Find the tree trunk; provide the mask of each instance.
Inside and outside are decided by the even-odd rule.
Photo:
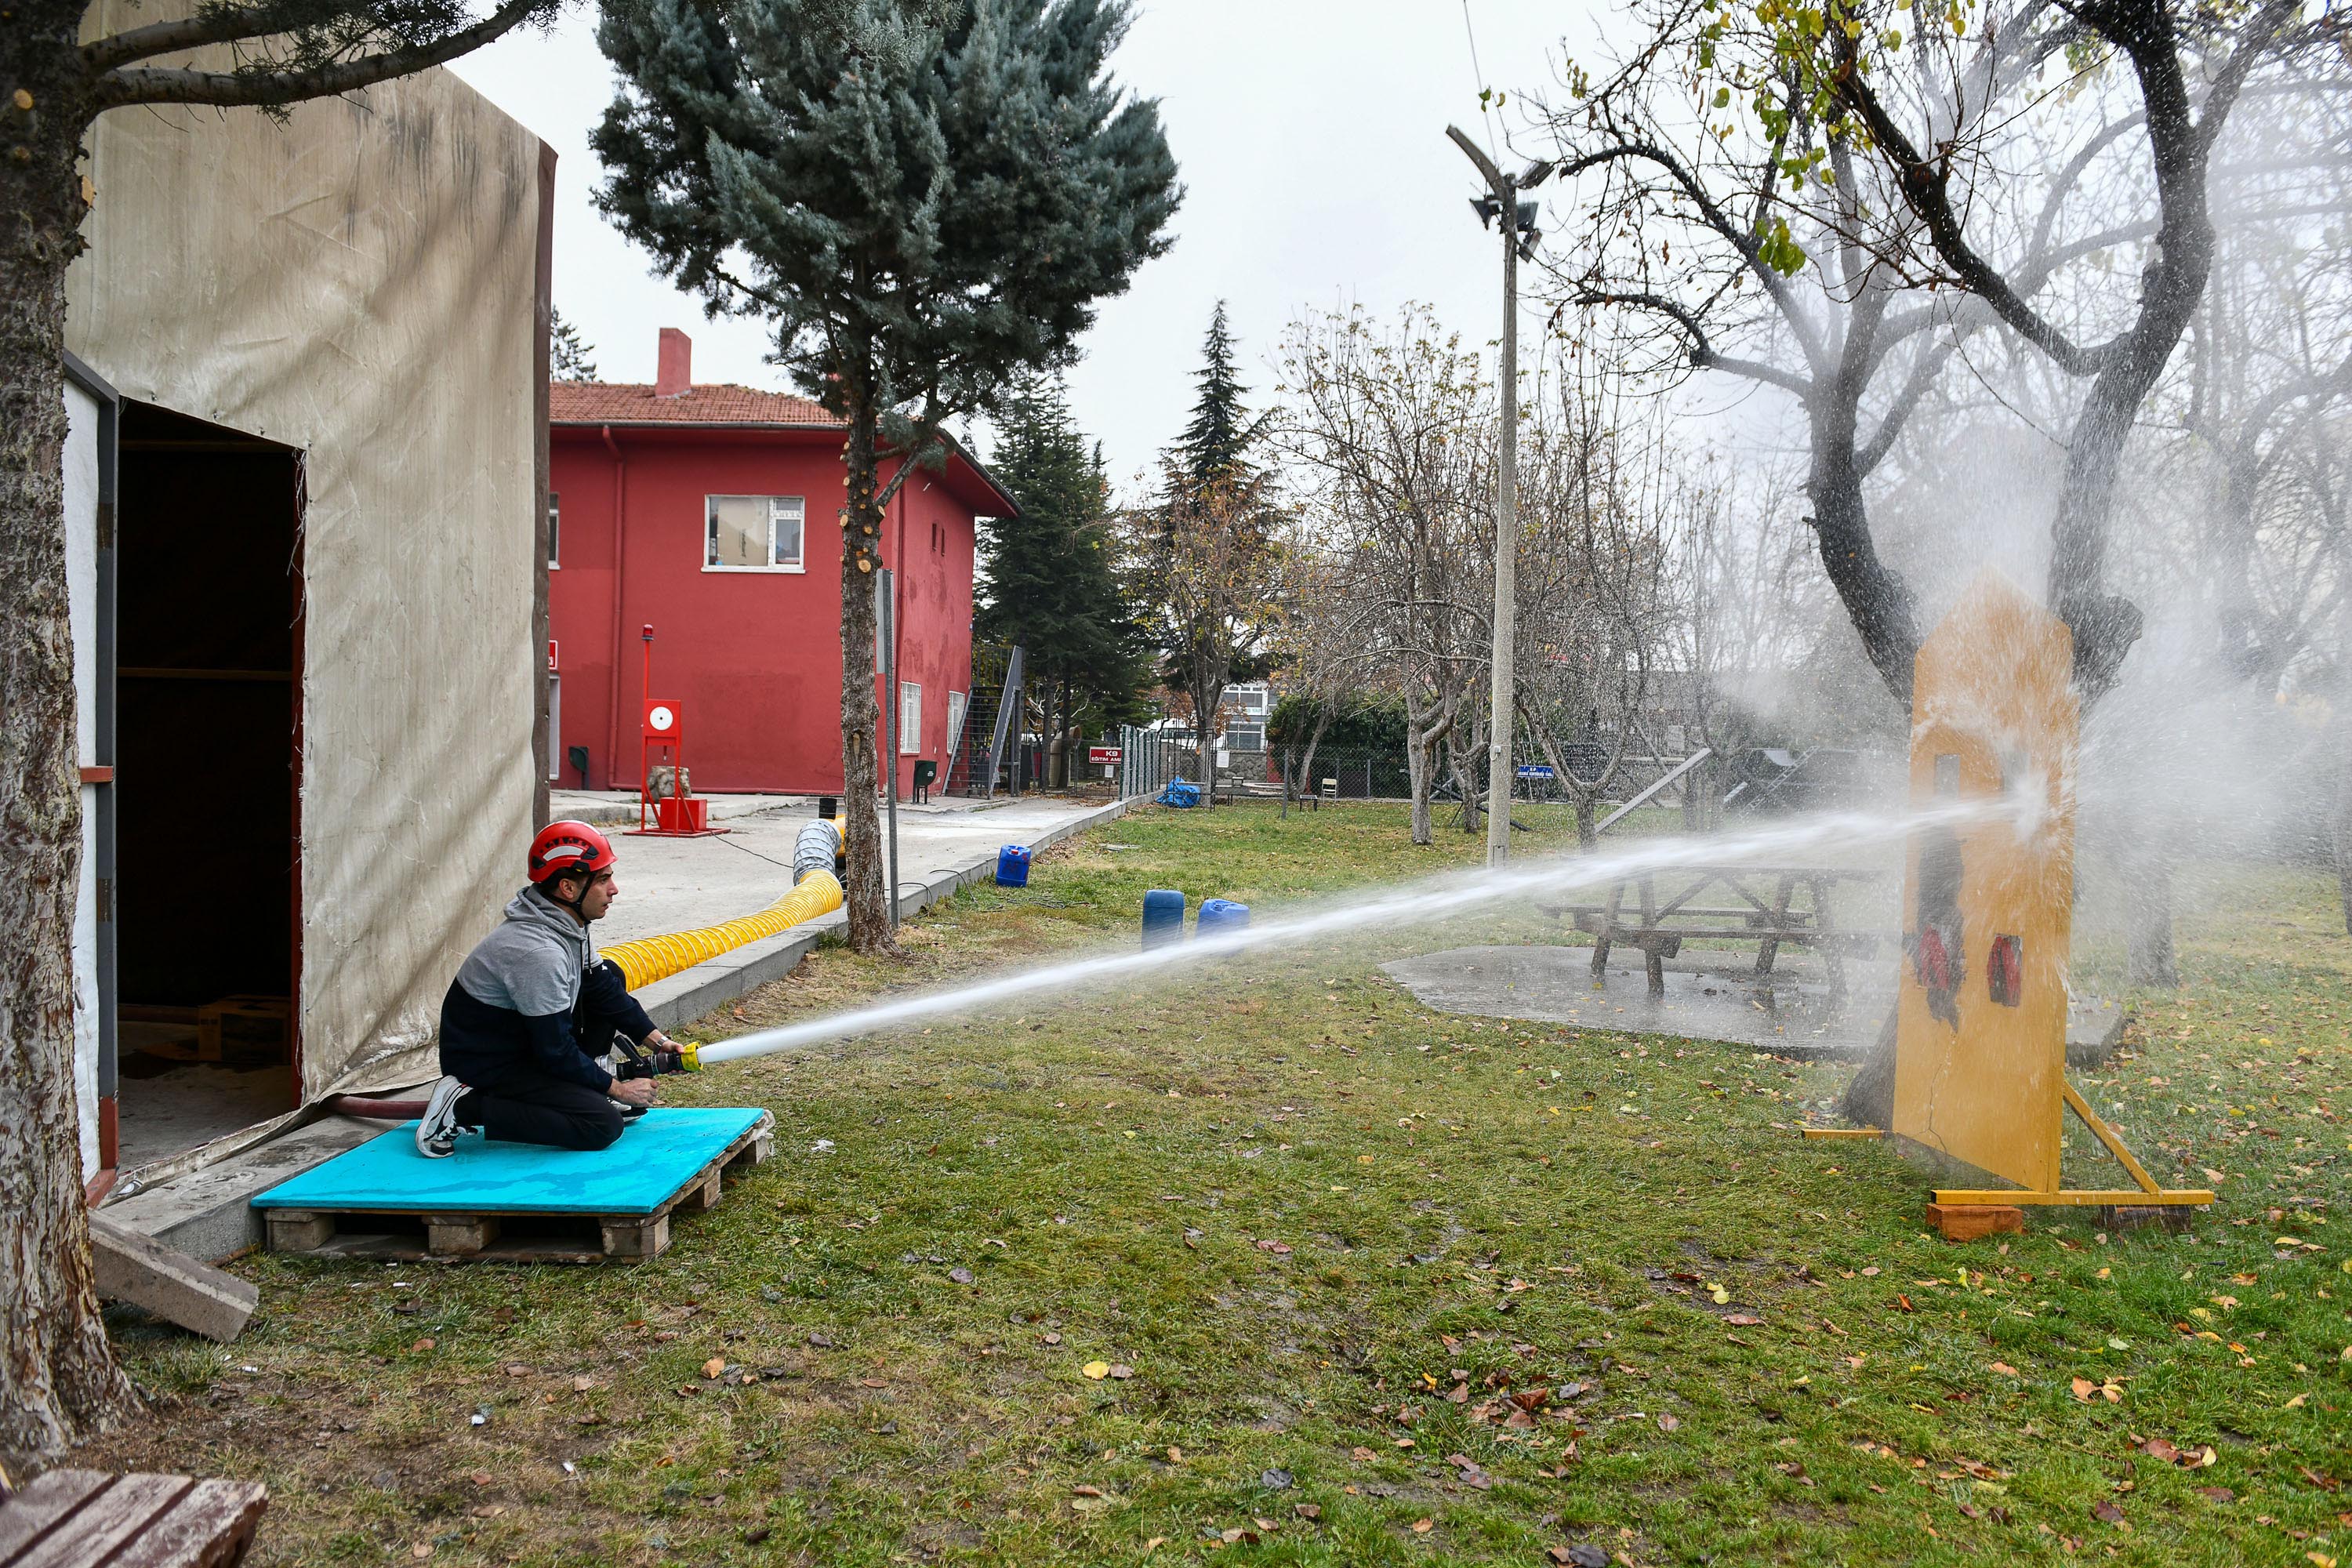
[[[1203,662],[1196,662],[1190,693],[1194,705],[1198,769],[1202,807],[1206,810],[1213,805],[1215,776],[1215,741],[1218,730],[1217,717],[1225,685],[1223,679]]]
[[[877,502],[877,416],[861,397],[851,405],[846,450],[847,516],[841,557],[842,736],[846,882],[844,889],[850,946],[861,954],[898,951],[891,935],[877,794],[880,786],[876,732],[879,718],[875,670],[877,638],[876,577],[882,512]]]
[[[1485,791],[1474,788],[1462,750],[1457,747],[1448,746],[1448,762],[1462,804],[1462,824],[1465,836],[1476,836],[1481,830],[1481,810],[1485,798]]]
[[[81,120],[68,89],[81,6],[41,0],[13,14],[0,94],[22,94],[39,112],[22,113],[0,95],[0,116],[14,153],[0,163],[0,1456],[52,1455],[135,1409],[135,1395],[110,1352],[95,1293],[81,1173],[74,1069],[72,950],[81,848],[76,689],[70,630],[63,493],[65,277],[85,209],[76,163]]]
[[[1407,760],[1409,771],[1411,839],[1415,846],[1428,846],[1433,842],[1431,805],[1431,746],[1418,724],[1408,715]]]
[[[1296,792],[1301,794],[1317,793],[1318,786],[1314,778],[1314,762],[1318,749],[1331,719],[1327,705],[1319,714],[1308,740],[1304,756],[1299,764],[1295,781]]]
[[[2339,741],[2333,828],[2333,847],[2346,932],[2352,936],[2352,690],[2339,695],[2336,723]]]
[[[2128,832],[2119,855],[2117,871],[2126,909],[2126,983],[2135,988],[2173,988],[2179,984],[2173,933],[2172,876],[2174,875],[2168,839],[2161,824],[2137,825]],[[2137,831],[2139,825],[2154,831]]]
[[[1597,845],[1596,815],[1593,798],[1587,794],[1579,795],[1575,803],[1575,822],[1580,847],[1589,850]]]
[[[1914,665],[1920,639],[1914,597],[1906,584],[1880,558],[1871,531],[1855,452],[1856,415],[1851,402],[1833,390],[1815,395],[1815,403],[1836,403],[1810,410],[1812,433],[1811,463],[1805,487],[1814,512],[1809,521],[1815,532],[1822,565],[1872,662],[1889,689],[1906,706],[1910,703]]]

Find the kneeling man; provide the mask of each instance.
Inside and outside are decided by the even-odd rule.
[[[446,1075],[435,1088],[415,1137],[426,1157],[446,1157],[462,1131],[479,1129],[490,1138],[583,1151],[607,1148],[655,1097],[652,1079],[616,1079],[592,1056],[588,1043],[608,1043],[615,1033],[645,1046],[670,1048],[671,1043],[627,992],[616,964],[595,961],[588,925],[606,913],[618,892],[613,871],[616,858],[605,835],[585,822],[558,821],[540,832],[530,847],[528,885],[507,906],[502,923],[472,950],[446,995],[440,1016],[440,1062]]]

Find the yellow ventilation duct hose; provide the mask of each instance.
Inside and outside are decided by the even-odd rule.
[[[777,934],[795,925],[841,907],[845,900],[841,885],[830,870],[810,871],[793,889],[762,912],[712,927],[618,943],[599,950],[599,956],[618,963],[631,990],[677,973],[720,954]]]

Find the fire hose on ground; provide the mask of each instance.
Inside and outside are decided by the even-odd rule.
[[[803,827],[794,844],[794,888],[762,912],[714,926],[614,944],[602,950],[602,956],[619,964],[632,991],[749,943],[774,936],[793,926],[841,907],[845,896],[834,868],[840,847],[840,831],[832,821],[818,819]]]

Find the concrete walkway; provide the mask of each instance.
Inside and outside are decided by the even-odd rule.
[[[814,816],[814,803],[793,797],[714,797],[714,810],[730,833],[698,838],[615,837],[620,896],[593,931],[598,946],[708,926],[760,912],[791,889],[793,838]],[[960,868],[1007,844],[1033,845],[1044,836],[1092,816],[1105,802],[1030,796],[991,803],[962,801],[899,808],[899,881],[902,897],[928,886],[942,870]],[[739,809],[719,810],[720,801]]]

